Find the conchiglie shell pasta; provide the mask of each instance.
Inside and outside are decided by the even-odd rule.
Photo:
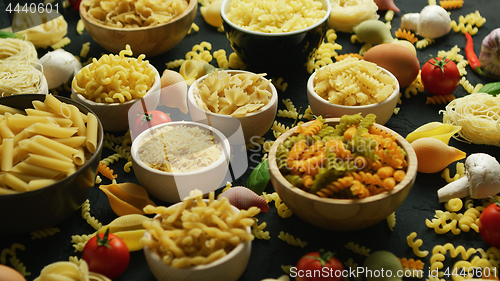
[[[419,138],[430,137],[437,139],[441,141],[446,144],[448,144],[450,139],[453,135],[457,133],[461,130],[461,126],[457,126],[450,124],[444,124],[440,122],[432,122],[425,124],[414,130],[414,131],[407,135],[406,140],[411,143]]]
[[[172,70],[166,69],[163,73],[161,80],[161,89],[160,100],[161,104],[169,107],[178,108],[184,113],[188,113],[187,102],[187,94],[188,88],[186,82],[181,74],[177,72]]]
[[[207,6],[200,7],[200,11],[206,23],[207,23],[215,27],[222,27],[223,24],[220,12],[221,8],[222,0],[216,0],[211,3]]]
[[[436,173],[442,170],[452,163],[458,160],[462,159],[466,157],[466,153],[458,149],[449,146],[443,142],[437,139],[433,138],[420,138],[411,143],[411,144],[414,149],[417,156],[418,162],[418,166],[417,171],[423,173]]]
[[[144,214],[143,209],[146,205],[156,205],[150,199],[147,192],[144,188],[139,185],[130,182],[126,183],[105,185],[101,185],[99,188],[107,195],[111,208],[118,216],[133,214]]]

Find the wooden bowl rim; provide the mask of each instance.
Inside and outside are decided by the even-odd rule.
[[[279,170],[276,163],[276,153],[278,145],[290,136],[296,133],[298,126],[292,128],[285,132],[276,140],[272,146],[268,156],[268,163],[271,175],[283,185],[284,187],[297,195],[304,197],[310,200],[326,204],[350,205],[357,204],[363,204],[375,202],[387,198],[391,197],[398,193],[408,186],[415,178],[417,174],[417,156],[412,146],[400,135],[396,132],[384,126],[377,123],[373,123],[377,127],[395,135],[398,143],[404,149],[407,154],[407,159],[408,165],[405,178],[401,182],[397,184],[393,190],[385,192],[365,198],[357,199],[346,199],[324,198],[318,196],[307,192],[299,188],[294,186],[287,180],[285,178]],[[326,118],[324,123],[332,124],[339,123],[341,118]],[[314,121],[311,121],[301,125],[306,127]]]
[[[108,30],[124,32],[131,31],[141,31],[152,30],[156,28],[160,28],[177,21],[189,14],[195,9],[196,11],[198,2],[197,0],[187,0],[189,1],[188,5],[184,11],[184,12],[171,19],[170,21],[157,25],[153,26],[149,26],[133,28],[124,28],[116,27],[105,25],[95,21],[88,17],[87,11],[82,0],[80,3],[79,11],[81,19],[90,24],[96,27]]]

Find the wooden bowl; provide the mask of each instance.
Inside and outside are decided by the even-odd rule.
[[[309,78],[307,84],[307,95],[310,106],[313,113],[318,116],[322,116],[326,118],[333,118],[337,117],[339,118],[344,115],[350,115],[360,113],[365,116],[371,112],[377,116],[376,121],[378,124],[385,125],[391,117],[398,102],[400,89],[399,83],[396,84],[396,87],[392,94],[385,100],[381,102],[369,105],[355,106],[340,105],[331,103],[317,94],[314,89],[314,79],[317,72],[314,72]],[[385,73],[391,76],[397,81],[396,77],[390,72],[382,67],[378,67]]]
[[[146,260],[151,271],[157,280],[162,281],[176,280],[191,281],[196,281],[200,280],[209,281],[217,281],[221,280],[228,281],[235,281],[239,279],[247,267],[251,253],[251,241],[247,241],[241,243],[237,246],[225,256],[208,264],[184,268],[175,268],[165,265],[158,254],[148,247],[144,247],[144,252]],[[152,236],[147,230],[144,235],[147,239]],[[169,207],[169,209],[182,203],[182,201]],[[231,207],[238,213],[240,210],[233,206]],[[251,233],[251,228],[247,227],[247,232]]]
[[[72,91],[71,98],[83,104],[91,109],[99,118],[105,131],[118,132],[127,131],[129,128],[129,116],[135,116],[139,113],[135,112],[129,114],[129,110],[133,107],[133,105],[135,110],[138,106],[134,106],[137,102],[143,103],[139,107],[141,112],[152,110],[156,108],[158,104],[161,91],[161,87],[160,76],[156,68],[149,63],[149,66],[153,67],[156,73],[155,81],[150,90],[140,99],[135,99],[122,103],[99,103],[88,99],[81,94],[76,92],[72,85]],[[130,120],[130,122],[134,122],[135,120]],[[85,67],[90,67],[90,64]]]
[[[310,224],[327,229],[339,231],[347,231],[363,229],[373,225],[384,220],[401,205],[408,195],[415,181],[417,173],[417,157],[411,145],[401,136],[395,132],[379,124],[374,124],[375,126],[384,130],[397,136],[397,142],[406,152],[408,165],[405,178],[391,191],[387,191],[380,194],[361,199],[342,199],[322,198],[314,194],[309,193],[299,188],[293,186],[281,173],[276,162],[276,154],[278,146],[290,136],[295,134],[297,127],[291,129],[280,136],[274,143],[268,155],[268,161],[271,177],[271,181],[276,191],[285,204],[292,210],[294,214]],[[325,123],[333,126],[339,123],[340,118],[328,118]]]
[[[129,44],[135,56],[144,54],[149,58],[167,52],[178,44],[186,35],[190,29],[195,18],[197,10],[197,0],[189,0],[189,3],[185,11],[168,22],[156,26],[133,28],[122,28],[106,26],[91,19],[87,13],[87,8],[80,2],[80,16],[84,24],[86,29],[94,40],[105,49],[116,54],[125,49],[126,44]]]

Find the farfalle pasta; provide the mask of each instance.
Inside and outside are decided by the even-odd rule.
[[[132,100],[142,98],[152,87],[155,81],[157,73],[154,68],[150,65],[148,60],[144,60],[145,55],[141,54],[138,58],[126,57],[134,55],[129,45],[127,44],[126,49],[119,52],[119,55],[104,55],[98,60],[94,58],[92,64],[83,68],[80,72],[76,74],[72,82],[73,89],[87,99],[100,103],[123,103]]]
[[[270,88],[271,81],[263,78],[266,74],[256,74],[248,72],[244,72],[232,74],[226,71],[215,71],[210,74],[194,88],[195,98],[198,105],[203,109],[210,112],[237,117],[245,116],[248,113],[255,112],[269,103],[272,95]]]
[[[145,0],[133,0],[129,1],[109,0],[104,1],[100,0],[84,0],[83,4],[87,9],[87,13],[90,19],[102,24],[114,27],[127,28],[132,28],[149,26],[153,26],[168,22],[185,11],[188,5],[188,0],[182,0],[161,1]]]
[[[335,104],[351,106],[367,105],[377,103],[385,100],[394,92],[397,87],[397,80],[379,69],[376,64],[354,57],[348,57],[342,60],[324,67],[316,71],[314,79],[314,91],[321,97],[331,103]]]

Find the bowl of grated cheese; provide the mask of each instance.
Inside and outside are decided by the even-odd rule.
[[[144,131],[133,140],[131,148],[132,168],[139,182],[152,196],[165,202],[174,203],[178,202],[188,195],[192,189],[198,189],[206,194],[220,187],[228,181],[230,176],[228,172],[230,155],[230,145],[228,140],[219,130],[204,124],[186,121],[175,121],[154,126]]]

